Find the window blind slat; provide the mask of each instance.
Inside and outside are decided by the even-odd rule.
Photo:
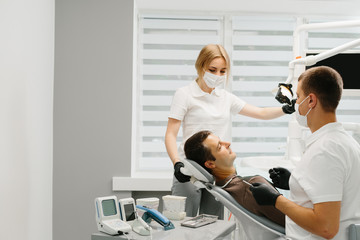
[[[313,35],[310,35],[316,33],[320,33],[324,34],[325,33],[330,35],[339,34],[359,34],[360,32],[360,27],[347,27],[345,28],[335,28],[321,29],[311,30],[309,31],[310,37]],[[312,21],[311,23],[313,23]]]
[[[311,38],[310,40],[309,38],[309,43],[308,45],[309,49],[330,49],[341,45],[349,42],[354,40],[356,39],[340,38],[330,38],[332,39],[326,38]],[[359,49],[359,47],[355,48],[353,49]]]
[[[168,119],[169,111],[143,111],[142,117],[143,121],[167,121]],[[149,128],[150,129],[153,127]]]
[[[142,129],[143,133],[143,137],[159,137],[163,138],[165,135],[166,130],[166,126],[152,126],[151,128],[147,127],[143,127]],[[181,137],[182,135],[182,131],[179,131],[178,137]]]
[[[284,124],[286,127],[290,119],[290,116],[286,115],[279,118],[274,119],[265,121],[263,120],[247,117],[240,115],[236,115],[233,119],[233,125],[241,124],[246,123],[249,125],[253,124],[269,125],[274,123],[279,124]],[[233,135],[233,137],[236,137],[236,135]]]
[[[350,100],[348,99],[344,100],[342,99],[339,104],[338,109],[339,110],[360,110],[360,100]]]
[[[145,59],[151,59],[180,60],[188,60],[195,61],[199,53],[198,49],[197,51],[191,50],[183,50],[155,49],[157,50],[149,49],[144,49],[143,52],[142,58]]]
[[[250,92],[248,91],[257,92],[267,92],[267,93],[275,89],[277,90],[279,82],[269,81],[260,81],[262,82],[256,81],[233,81],[232,85],[233,89],[235,89],[239,91],[245,91]]]
[[[246,153],[261,153],[265,152],[269,153],[284,152],[284,149],[280,148],[284,146],[284,143],[276,142],[277,143],[271,142],[258,142],[254,143],[250,142],[233,142],[232,144],[232,148],[235,152]]]
[[[270,138],[283,137],[287,135],[288,129],[287,127],[237,127],[233,127],[232,130],[232,135],[235,136],[241,136],[242,138],[246,138],[265,137]]]
[[[163,90],[168,91],[174,91],[181,87],[185,86],[191,83],[192,80],[188,81],[182,80],[175,80],[171,81],[167,80],[145,80],[147,81],[143,81],[142,86],[143,90],[155,90],[159,91]]]
[[[196,76],[196,70],[194,66],[176,65],[167,65],[149,64],[144,64],[143,67],[143,74],[146,75],[192,75]]]
[[[143,24],[143,28],[146,29],[165,29],[173,31],[174,30],[179,30],[183,29],[188,30],[218,30],[220,26],[220,22],[216,19],[200,20],[181,19],[177,19],[173,18],[174,19],[146,19]]]
[[[147,34],[143,35],[143,42],[147,44],[169,44],[190,45],[206,45],[212,43],[216,43],[220,41],[219,36],[213,35],[201,35],[189,34],[185,35],[175,34]]]
[[[290,51],[256,51],[252,50],[254,51],[233,51],[233,56],[232,54],[233,61],[241,61],[239,60],[246,61],[287,61],[292,58],[292,52]]]
[[[264,76],[265,79],[268,76],[282,76],[286,77],[289,71],[287,66],[233,66],[232,72],[233,76]]]
[[[154,153],[159,153],[166,152],[165,146],[163,142],[142,142],[142,150],[143,152]]]
[[[161,157],[151,158],[141,157],[139,160],[140,164],[139,166],[139,170],[146,171],[172,171],[173,169],[173,165],[172,167],[171,160],[167,157]]]
[[[293,40],[292,36],[248,36],[244,35],[246,36],[234,36],[233,39],[233,44],[236,45],[257,46],[292,46],[293,42]]]
[[[338,114],[337,116],[337,120],[340,122],[353,122],[360,123],[360,115],[350,115]]]
[[[263,18],[258,16],[254,17],[248,17],[250,16],[242,17],[235,16],[232,21],[234,30],[265,31],[293,31],[295,28],[295,23],[293,19],[289,20],[284,20],[284,18],[280,19],[272,18]]]
[[[245,96],[240,98],[244,99],[243,100],[250,104],[257,106],[261,106],[268,107],[273,106],[271,107],[277,106],[281,106],[281,105],[275,98],[271,96],[272,97],[265,97],[259,96],[249,97]]]
[[[170,106],[173,96],[142,96],[141,100],[143,105],[144,106]]]

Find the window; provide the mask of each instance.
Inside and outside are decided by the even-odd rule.
[[[172,172],[172,165],[165,148],[164,139],[171,102],[176,89],[188,84],[196,78],[196,71],[194,65],[199,52],[204,45],[211,43],[218,43],[224,45],[232,60],[232,77],[228,86],[229,90],[250,104],[263,107],[272,106],[280,106],[274,97],[278,84],[286,80],[288,73],[288,64],[292,59],[293,32],[298,20],[292,17],[252,16],[196,16],[158,15],[140,15],[138,21],[138,71],[136,87],[136,103],[134,107],[137,122],[133,142],[135,146],[132,156],[133,158],[132,175],[151,176],[156,172],[158,176],[170,176]],[[288,130],[289,115],[269,121],[258,120],[239,115],[233,118],[232,133],[232,149],[236,152],[238,157],[265,156],[285,156]],[[312,32],[308,34],[308,50],[322,50],[336,46],[351,39],[360,38],[359,27],[356,33],[353,29],[345,30],[333,30]],[[358,92],[354,95],[345,94],[338,111],[340,121],[360,122],[360,97]],[[180,129],[177,141],[179,145],[182,138],[182,129]]]
[[[233,69],[232,73],[233,77],[232,89],[233,93],[250,104],[261,107],[267,107],[280,106],[271,90],[277,89],[278,83],[285,82],[288,74],[288,64],[292,57],[292,34],[295,27],[295,18],[287,18],[250,16],[242,17],[234,16],[232,22],[232,49]],[[232,138],[232,149],[236,152],[238,157],[262,156],[284,156],[286,148],[287,129],[290,116],[284,116],[270,121],[259,120],[239,115],[233,119]]]
[[[164,138],[166,130],[168,117],[172,98],[177,88],[186,85],[195,79],[197,75],[194,65],[199,52],[203,46],[212,43],[218,43],[222,44],[223,35],[222,22],[222,18],[214,16],[205,16],[201,17],[187,16],[162,16],[140,15],[139,22],[139,33],[138,54],[139,62],[137,92],[138,99],[136,108],[137,114],[137,123],[135,143],[137,149],[132,153],[135,158],[134,165],[132,169],[132,175],[136,175],[137,172],[141,172],[143,176],[149,173],[156,171],[160,174],[170,175],[173,168],[167,154],[164,142]],[[180,129],[178,139],[179,144],[182,139],[182,130]]]

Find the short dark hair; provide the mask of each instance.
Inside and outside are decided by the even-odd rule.
[[[343,82],[342,78],[338,72],[332,68],[325,66],[320,66],[311,68],[301,74],[298,80],[302,82],[302,89],[305,95],[309,95],[311,93],[315,94],[319,100],[324,110],[328,112],[335,112],[341,98],[343,86]]]
[[[184,149],[185,155],[187,159],[192,160],[196,162],[203,167],[209,172],[211,173],[211,169],[209,169],[205,166],[205,162],[208,160],[216,160],[214,156],[212,154],[210,149],[206,146],[203,143],[212,132],[205,130],[196,133],[186,140],[184,147]]]

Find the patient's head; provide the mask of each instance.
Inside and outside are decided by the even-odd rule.
[[[219,172],[228,172],[234,170],[233,163],[237,155],[231,150],[229,142],[221,141],[217,136],[213,134],[209,131],[200,131],[192,136],[185,142],[184,149],[185,154],[186,158],[195,161],[211,173],[215,175]]]
[[[208,138],[208,136],[213,133],[209,131],[201,131],[193,135],[185,142],[184,149],[185,154],[186,158],[192,160],[196,162],[203,167],[208,171],[210,172],[212,171],[205,166],[205,162],[208,160],[215,160],[215,158],[211,153],[210,149],[202,143]]]

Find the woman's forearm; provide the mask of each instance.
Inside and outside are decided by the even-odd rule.
[[[181,121],[169,117],[167,129],[165,135],[165,144],[167,152],[173,164],[174,164],[179,161],[180,161],[178,154],[177,145],[177,136],[181,125]]]
[[[177,146],[176,141],[176,136],[174,136],[171,134],[166,134],[165,139],[165,144],[167,152],[173,164],[173,166],[176,162],[180,161],[178,154]]]

